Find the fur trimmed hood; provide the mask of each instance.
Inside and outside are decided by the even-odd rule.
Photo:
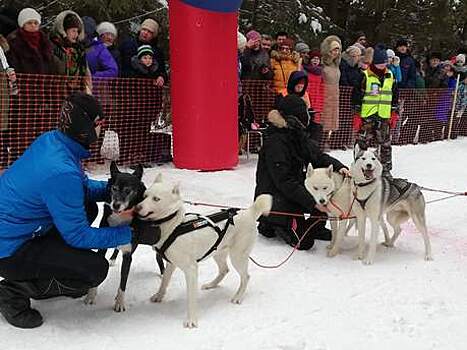
[[[275,127],[279,129],[305,129],[305,126],[301,123],[299,119],[293,116],[289,116],[283,117],[279,111],[277,110],[271,110],[268,115],[267,120]]]
[[[289,54],[280,52],[281,51],[273,50],[272,49],[270,56],[272,58],[276,60],[277,61],[291,60],[295,63],[298,63],[300,60],[300,54],[294,51],[293,52]]]
[[[55,19],[53,27],[53,31],[63,38],[67,37],[66,36],[66,32],[64,28],[64,21],[66,16],[70,14],[74,15],[79,19],[80,25],[79,32],[78,41],[83,41],[85,38],[84,24],[81,18],[76,12],[70,10],[66,10],[59,13]]]
[[[324,65],[331,66],[339,66],[341,60],[342,48],[342,44],[340,38],[334,35],[333,35],[326,37],[322,42],[320,47],[321,53],[322,62]],[[331,50],[337,46],[340,48],[340,52],[341,52],[338,57],[334,60],[331,59]]]
[[[373,62],[374,49],[371,47],[367,48],[366,47],[363,58],[363,62],[369,65],[370,64]]]

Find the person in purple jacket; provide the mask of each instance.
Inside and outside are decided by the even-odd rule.
[[[111,78],[118,77],[119,73],[118,66],[114,58],[106,46],[97,35],[96,30],[96,21],[91,17],[85,16],[81,19],[83,20],[86,36],[85,42],[86,48],[86,59],[93,78]]]
[[[59,296],[78,297],[85,295],[90,288],[96,287],[106,278],[109,266],[105,257],[91,250],[125,245],[131,242],[131,228],[127,225],[113,227],[95,228],[90,226],[97,215],[97,202],[108,200],[109,192],[107,182],[88,179],[81,166],[81,160],[90,157],[89,148],[98,138],[104,117],[101,106],[94,97],[78,91],[65,99],[61,109],[58,129],[44,133],[35,140],[17,161],[0,176],[0,278],[0,312],[11,325],[21,328],[35,328],[44,323],[41,314],[30,306],[30,299],[46,299]]]

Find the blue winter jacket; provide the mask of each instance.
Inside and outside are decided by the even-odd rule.
[[[104,44],[97,38],[93,39],[90,44],[87,50],[86,55],[86,59],[88,63],[89,68],[93,77],[102,77],[100,78],[109,77],[118,77],[118,66],[114,58],[110,52]]]
[[[58,229],[66,243],[73,247],[85,249],[102,248],[108,248],[129,243],[131,239],[131,229],[127,226],[104,228],[93,228],[89,225],[84,207],[85,201],[103,201],[106,193],[107,182],[88,179],[81,167],[81,160],[90,156],[90,152],[78,143],[58,130],[45,133],[39,137],[35,141],[13,165],[0,176],[0,258],[11,256],[22,245],[29,240],[46,233],[54,226]]]
[[[391,64],[387,66],[390,69],[394,76],[397,83],[401,83],[402,79],[402,75],[400,66],[398,65]]]
[[[398,86],[398,87],[403,89],[408,88],[416,88],[416,66],[415,61],[410,54],[396,53],[400,58],[400,67],[402,75],[402,79]]]

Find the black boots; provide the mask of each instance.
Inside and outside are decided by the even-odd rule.
[[[29,282],[10,282],[3,279],[0,283],[0,312],[11,325],[21,328],[35,328],[41,326],[43,322],[41,314],[37,310],[30,308],[30,296],[37,293],[35,286]]]

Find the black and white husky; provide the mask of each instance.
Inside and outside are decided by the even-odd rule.
[[[374,150],[361,150],[357,145],[354,150],[354,160],[351,166],[352,183],[352,192],[356,202],[352,208],[352,213],[357,217],[357,227],[359,238],[358,250],[355,258],[362,260],[366,264],[372,264],[374,260],[381,223],[385,224],[381,217],[385,215],[387,221],[394,230],[394,236],[385,244],[392,247],[401,233],[400,225],[410,218],[423,236],[425,247],[425,260],[432,260],[431,246],[426,226],[425,207],[424,197],[419,186],[404,179],[389,179],[382,177],[382,166]],[[364,257],[365,243],[365,227],[367,217],[371,222],[371,235],[368,253]]]
[[[132,260],[132,255],[139,244],[153,245],[159,238],[160,232],[158,227],[153,227],[135,218],[131,219],[127,222],[122,221],[120,214],[125,211],[133,209],[137,204],[143,200],[143,196],[146,188],[142,180],[143,172],[143,168],[140,164],[133,173],[126,173],[119,170],[115,162],[112,162],[110,168],[111,176],[108,182],[110,189],[110,200],[108,204],[104,205],[104,211],[100,227],[113,226],[117,226],[123,224],[130,224],[132,231],[132,243],[122,249],[123,255],[121,269],[121,276],[119,288],[115,299],[114,310],[118,312],[125,311],[126,307],[124,297],[129,273]],[[85,299],[85,303],[94,305],[97,293],[97,288],[92,288]],[[164,265],[161,257],[157,256],[157,260],[161,273],[163,273]],[[118,249],[115,249],[111,258],[110,263],[114,263],[118,253]],[[105,255],[106,249],[101,249],[97,253]]]

